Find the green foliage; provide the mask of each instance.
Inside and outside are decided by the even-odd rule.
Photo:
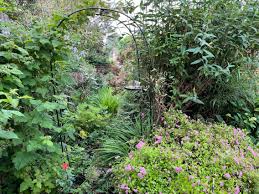
[[[40,193],[44,192],[49,193],[57,189],[56,179],[59,175],[60,167],[63,157],[57,137],[62,130],[53,118],[55,112],[66,108],[66,103],[62,96],[55,96],[49,95],[53,92],[49,85],[59,80],[59,77],[51,77],[50,73],[51,69],[49,65],[51,60],[55,63],[55,69],[58,70],[66,57],[66,48],[59,32],[50,30],[44,27],[40,24],[35,24],[33,28],[27,30],[17,24],[11,25],[1,24],[1,27],[8,27],[11,33],[7,35],[0,34],[0,59],[1,63],[0,72],[0,131],[1,146],[8,142],[8,146],[1,147],[1,154],[0,159],[1,163],[0,171],[4,178],[4,185],[1,185],[4,193],[9,192],[13,193],[20,192]],[[7,186],[12,182],[16,182],[15,186]]]
[[[128,193],[133,192],[135,188],[139,193],[185,193],[229,193],[233,193],[240,189],[240,192],[249,193],[256,193],[258,188],[258,169],[255,167],[258,166],[258,149],[252,150],[251,142],[244,132],[238,129],[222,124],[205,124],[199,121],[190,120],[187,116],[178,111],[171,111],[164,114],[167,128],[159,128],[154,132],[154,136],[144,141],[145,145],[137,150],[131,152],[130,156],[124,159],[120,164],[116,165],[113,169],[118,192]]]
[[[97,96],[100,106],[105,107],[108,111],[108,112],[113,114],[117,113],[121,103],[121,100],[119,96],[117,95],[113,95],[113,91],[112,88],[105,87],[107,88],[103,88],[98,92],[98,96]]]
[[[231,115],[232,114],[227,114],[226,117],[227,115],[229,122],[234,126],[238,126],[247,129],[250,133],[255,144],[258,142],[259,132],[258,128],[259,124],[259,109],[258,111],[259,103],[259,98],[257,97],[256,101],[251,104],[250,104],[252,108],[248,107],[247,104],[242,101],[234,102],[232,102],[233,107],[236,109],[236,112]]]
[[[70,122],[75,123],[76,128],[77,128],[81,129],[90,133],[96,130],[105,128],[105,127],[111,119],[113,115],[115,115],[118,111],[120,106],[121,100],[119,96],[118,95],[114,95],[112,94],[113,92],[111,88],[103,88],[98,91],[96,95],[91,95],[93,96],[89,97],[88,102],[83,103],[78,105],[75,113],[70,113],[72,114],[68,116],[70,121]]]
[[[146,22],[145,26],[147,35],[149,38],[154,58],[154,72],[164,72],[166,80],[164,85],[166,98],[166,102],[173,106],[179,108],[193,116],[198,115],[202,115],[205,119],[210,118],[215,119],[215,115],[220,115],[225,119],[226,113],[235,114],[235,107],[230,103],[234,100],[235,105],[239,101],[252,101],[254,98],[251,94],[256,92],[256,83],[257,78],[255,72],[258,65],[258,59],[257,54],[258,42],[256,37],[258,34],[258,4],[253,0],[244,0],[246,1],[232,0],[227,1],[221,0],[182,1],[147,0],[140,5],[144,12],[137,15],[143,18]],[[249,105],[243,103],[243,108],[249,108]],[[235,123],[241,127],[242,123]]]
[[[10,1],[12,2],[8,2],[4,0],[0,0],[0,14],[1,12],[14,11],[15,5],[14,7],[14,2]]]

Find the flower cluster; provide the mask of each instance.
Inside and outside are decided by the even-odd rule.
[[[145,178],[144,177],[147,173],[145,168],[144,167],[140,167],[140,172],[138,173],[138,177],[141,179]]]

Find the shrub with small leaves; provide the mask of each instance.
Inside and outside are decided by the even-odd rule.
[[[229,126],[221,124],[205,124],[199,121],[190,120],[187,116],[177,111],[171,111],[166,113],[164,123],[166,127],[156,129],[153,137],[142,142],[143,146],[130,154],[119,164],[114,167],[115,181],[118,191],[128,193],[226,193],[257,193],[259,179],[257,165],[258,167],[258,150],[252,147],[250,140],[242,130]]]

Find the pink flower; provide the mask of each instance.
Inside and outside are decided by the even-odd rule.
[[[129,188],[126,184],[122,184],[121,186],[120,184],[120,188],[123,190],[129,190]]]
[[[144,167],[140,167],[140,173],[144,175],[148,174],[147,173],[145,168]]]
[[[194,176],[190,175],[189,177],[189,181],[190,180],[194,179]]]
[[[162,138],[164,137],[160,136],[157,136],[156,134],[155,139],[156,139],[155,144],[160,144],[162,142]]]
[[[210,180],[210,176],[206,176],[206,179]]]
[[[223,166],[222,169],[224,170],[228,167],[225,166]]]
[[[140,179],[143,179],[144,177],[145,176],[141,173],[139,173],[137,174]]]
[[[134,169],[134,167],[133,167],[129,164],[125,167],[125,171],[133,171]]]
[[[238,185],[235,189],[235,193],[233,194],[239,194],[240,193],[240,189]]]
[[[137,189],[133,189],[133,191],[134,193],[138,193],[138,190]]]
[[[193,182],[192,187],[195,187],[196,185],[196,183],[194,183]]]
[[[141,115],[141,119],[144,119],[145,117],[145,113],[142,112]]]
[[[221,181],[220,183],[220,187],[223,187],[224,186],[224,182]]]
[[[144,167],[140,167],[140,172],[137,174],[140,179],[143,179],[144,177],[147,173],[145,168]]]
[[[240,152],[240,156],[243,160],[245,158],[244,155],[244,153],[242,149]]]
[[[223,176],[227,179],[230,179],[231,177],[232,176],[228,173],[227,173]]]
[[[180,173],[182,170],[182,168],[180,167],[175,167],[175,169],[176,173]]]
[[[247,149],[251,152],[254,157],[258,156],[257,155],[257,154],[249,145]]]
[[[136,146],[136,147],[138,150],[142,149],[145,144],[143,141],[140,141]]]
[[[238,178],[241,178],[243,176],[243,172],[241,171],[240,170]]]

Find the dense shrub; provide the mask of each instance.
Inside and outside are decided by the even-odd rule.
[[[151,47],[153,51],[154,61],[154,72],[159,71],[163,73],[166,79],[164,86],[167,97],[165,101],[167,105],[170,105],[181,109],[189,115],[195,116],[197,115],[202,116],[206,119],[210,118],[215,119],[219,115],[226,121],[230,121],[226,117],[227,112],[231,114],[236,112],[236,107],[231,104],[231,102],[236,103],[243,101],[241,109],[248,109],[253,112],[250,104],[254,102],[257,88],[255,71],[258,66],[258,59],[257,55],[258,42],[256,39],[258,32],[258,3],[254,0],[247,0],[243,1],[235,0],[202,0],[198,1],[188,0],[183,1],[179,0],[168,1],[166,0],[148,0],[141,4],[143,11],[138,16],[144,18],[147,36],[149,37]],[[240,111],[240,115],[244,115],[247,111]],[[242,122],[238,122],[237,125],[242,126]]]
[[[113,170],[118,191],[129,193],[210,193],[238,193],[242,192],[247,193],[258,193],[258,151],[252,148],[250,140],[242,130],[225,125],[213,124],[205,124],[199,121],[190,120],[186,115],[176,111],[172,111],[165,114],[164,128],[159,128],[154,132],[154,136],[147,140],[140,141],[136,146],[137,150],[130,152],[128,157],[119,164],[113,168]]]

